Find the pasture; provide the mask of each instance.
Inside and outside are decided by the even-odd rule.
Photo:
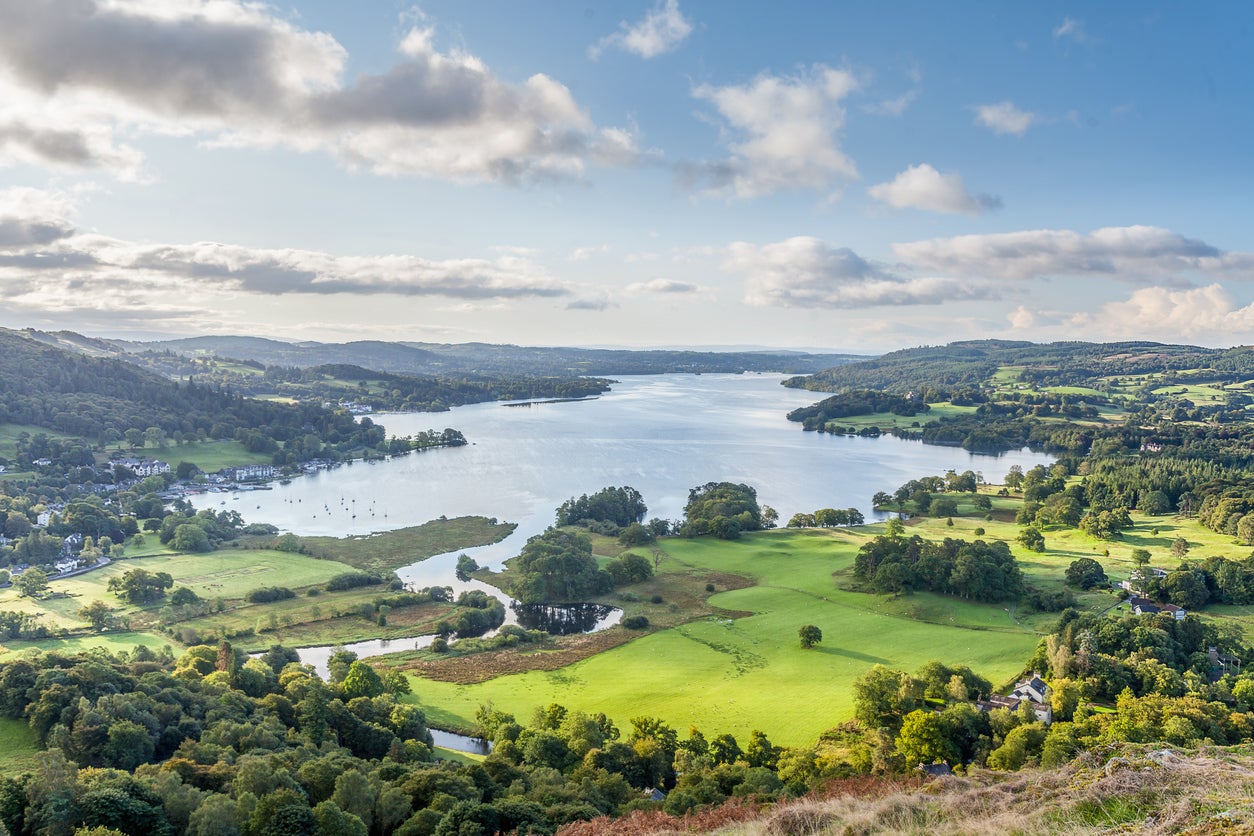
[[[852,680],[877,663],[912,671],[931,659],[967,665],[999,684],[1016,676],[1038,639],[1035,633],[1014,623],[1000,607],[973,605],[957,606],[952,624],[916,620],[882,597],[839,590],[832,575],[850,568],[858,545],[872,533],[812,531],[763,532],[732,542],[706,539],[665,541],[660,581],[695,570],[741,575],[755,582],[751,587],[715,593],[708,602],[716,607],[753,613],[738,619],[710,616],[656,632],[556,671],[530,671],[469,686],[414,678],[414,698],[439,725],[471,726],[477,705],[487,701],[526,720],[535,707],[558,701],[572,710],[605,711],[623,728],[639,714],[658,716],[681,731],[695,724],[708,734],[728,731],[742,738],[759,728],[779,744],[804,744],[852,714]],[[796,630],[806,623],[820,627],[824,640],[812,650],[801,650]]]

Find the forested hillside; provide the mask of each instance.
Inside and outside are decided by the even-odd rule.
[[[14,331],[0,330],[0,423],[37,427],[104,445],[126,439],[128,432],[156,428],[172,439],[237,439],[258,447],[259,452],[277,452],[279,444],[312,434],[323,443],[342,444],[374,429],[378,437],[357,439],[362,443],[374,445],[383,441],[382,429],[358,425],[350,414],[326,410],[315,404],[295,405],[254,400],[220,388],[200,385],[193,379],[175,383],[117,359],[90,357],[41,343]]]

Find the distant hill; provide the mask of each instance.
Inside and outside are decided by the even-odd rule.
[[[818,391],[836,392],[854,389],[872,389],[902,394],[923,389],[980,387],[1001,369],[1009,366],[1032,377],[1036,382],[1054,385],[1079,384],[1104,376],[1145,374],[1205,368],[1235,376],[1254,376],[1254,353],[1248,348],[1217,349],[1146,342],[1089,343],[1085,342],[1060,342],[1045,344],[1000,340],[980,340],[906,349],[829,368],[808,376],[787,381],[786,385]]]
[[[315,342],[288,343],[259,337],[209,336],[153,342],[115,343],[131,351],[168,351],[187,356],[212,356],[257,362],[267,365],[306,368],[328,365],[352,365],[378,371],[415,375],[530,375],[543,377],[589,375],[597,376],[685,372],[702,373],[774,372],[808,374],[857,359],[855,355],[771,351],[755,352],[724,352],[669,350],[621,350],[523,346],[481,343],[447,344],[408,342],[359,341],[340,344]]]

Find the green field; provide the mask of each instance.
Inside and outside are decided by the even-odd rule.
[[[875,427],[885,430],[895,427],[910,428],[916,425],[920,426],[944,418],[951,418],[975,413],[977,406],[956,406],[947,402],[929,403],[930,411],[913,416],[904,416],[886,412],[844,417],[831,420],[826,423],[829,431],[833,428],[852,427],[859,429]]]
[[[31,436],[42,434],[51,439],[58,438],[72,438],[70,436],[33,425],[5,424],[0,423],[0,457],[11,458],[16,455],[18,438],[21,434],[25,433]]]
[[[41,749],[34,732],[24,720],[0,718],[0,750],[3,754],[0,758],[0,775],[17,775],[33,769],[36,765],[36,756]]]
[[[369,535],[344,538],[324,537],[303,537],[301,541],[307,552],[371,571],[389,571],[438,554],[499,542],[511,533],[516,526],[480,516],[468,516],[449,519],[432,520],[420,525]]]
[[[831,575],[848,568],[867,533],[780,531],[748,536],[737,542],[709,540],[667,540],[662,572],[686,572],[694,568],[742,575],[756,580],[757,586],[715,594],[710,603],[729,610],[751,611],[753,615],[735,620],[711,617],[658,632],[559,670],[507,676],[476,685],[460,685],[414,678],[414,698],[439,725],[470,726],[477,706],[487,700],[525,720],[536,706],[558,701],[572,709],[607,712],[621,727],[640,714],[656,715],[682,731],[694,723],[708,734],[728,731],[740,736],[761,728],[778,744],[812,743],[820,733],[852,715],[852,680],[876,663],[913,671],[930,659],[969,665],[998,684],[1017,675],[1038,638],[1033,632],[1014,623],[1000,607],[953,603],[953,624],[930,624],[899,613],[900,604],[878,596],[839,591]],[[801,650],[796,629],[807,623],[820,626],[825,640],[813,650]]]
[[[270,456],[266,454],[249,452],[239,441],[205,441],[203,442],[191,442],[180,445],[170,444],[163,448],[155,447],[142,448],[135,451],[139,455],[151,456],[168,462],[172,467],[183,461],[191,462],[205,473],[215,472],[223,468],[251,464],[269,464]]]

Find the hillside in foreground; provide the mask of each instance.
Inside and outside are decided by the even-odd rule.
[[[1088,753],[1070,764],[1051,770],[1027,770],[1012,774],[975,770],[969,776],[922,777],[902,779],[849,779],[804,799],[762,808],[732,804],[676,819],[659,812],[638,812],[617,821],[606,819],[575,823],[559,829],[558,836],[658,836],[697,832],[728,836],[826,836],[830,834],[1042,834],[1254,834],[1254,748],[1246,747],[1205,747],[1193,752],[1153,746],[1121,746]]]

